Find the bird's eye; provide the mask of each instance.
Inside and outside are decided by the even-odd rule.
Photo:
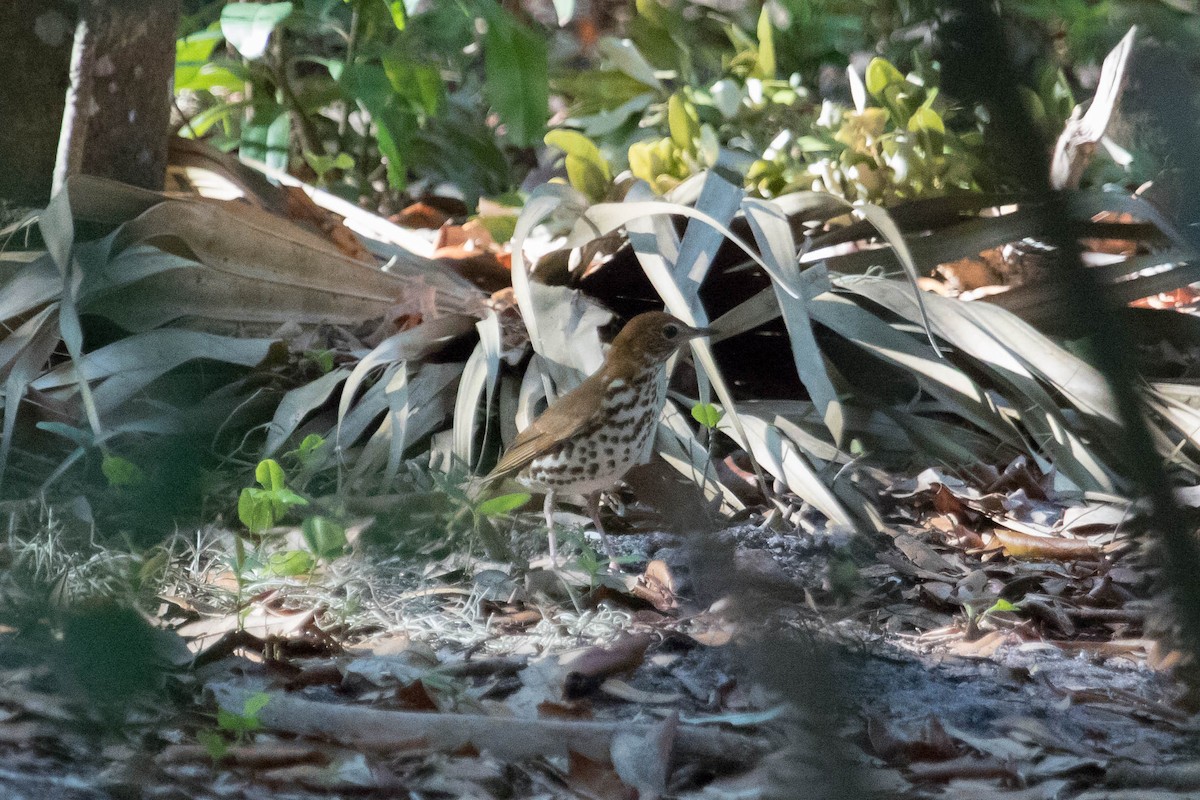
[[[672,323],[668,323],[663,328],[663,334],[667,340],[674,339],[679,333],[679,327]]]

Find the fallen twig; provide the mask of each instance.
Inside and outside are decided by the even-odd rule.
[[[505,759],[575,754],[610,763],[613,739],[619,734],[649,736],[653,725],[634,723],[492,717],[479,715],[406,712],[311,701],[269,691],[270,699],[256,717],[262,728],[295,735],[317,737],[361,750],[387,751],[417,748],[456,751],[467,745]],[[749,764],[761,757],[769,747],[765,740],[738,733],[681,725],[675,739],[678,757]],[[260,685],[227,683],[210,684],[207,688],[221,708],[240,715],[248,698],[262,691]]]

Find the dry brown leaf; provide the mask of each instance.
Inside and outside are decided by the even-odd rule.
[[[1100,555],[1097,549],[1086,540],[1035,536],[999,527],[992,532],[1002,545],[1006,554],[1013,557],[1032,559],[1069,560],[1097,560]]]
[[[656,559],[651,561],[647,566],[644,574],[638,577],[637,582],[631,591],[633,595],[648,602],[658,611],[665,614],[669,614],[678,611],[679,602],[675,592],[675,581],[668,565],[664,561]]]
[[[953,262],[940,264],[935,269],[944,279],[949,290],[955,293],[977,289],[984,286],[996,285],[1002,283],[1001,275],[984,259],[970,258],[963,258]]]
[[[678,726],[678,713],[674,712],[659,724],[646,731],[621,731],[614,736],[610,751],[613,764],[618,774],[624,782],[637,790],[638,800],[655,800],[666,791],[675,736]]]
[[[646,651],[656,638],[649,634],[625,634],[606,647],[593,647],[583,652],[569,663],[569,671],[564,682],[563,696],[568,699],[575,699],[594,692],[609,677],[616,674],[631,672],[644,662]]]
[[[389,217],[389,221],[406,228],[436,230],[442,228],[450,218],[446,213],[424,202],[416,202],[406,207],[401,211]]]
[[[329,238],[342,253],[357,260],[369,262],[374,260],[374,256],[351,231],[342,224],[342,217],[317,205],[308,194],[298,187],[284,186],[283,190],[286,202],[286,209],[288,216],[292,221],[307,225]]]
[[[1001,646],[1009,642],[1013,636],[1011,631],[995,630],[973,641],[963,640],[949,644],[949,649],[952,654],[967,658],[991,658]]]
[[[893,537],[896,547],[917,567],[928,572],[938,574],[949,574],[958,573],[954,566],[935,551],[932,547],[909,535],[900,533]]]
[[[637,796],[637,791],[623,782],[611,764],[588,758],[575,752],[570,752],[566,780],[570,786],[578,792],[580,796],[605,800],[634,800]]]
[[[939,719],[930,715],[919,730],[907,736],[894,733],[889,727],[885,718],[879,715],[873,715],[867,719],[867,733],[873,752],[890,763],[909,763],[919,761],[939,761],[954,758],[961,753],[956,741],[946,733]]]

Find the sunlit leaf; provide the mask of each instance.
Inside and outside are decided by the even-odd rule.
[[[526,505],[532,497],[527,493],[512,493],[491,498],[479,504],[477,510],[479,514],[489,517],[497,517],[506,515]]]
[[[255,478],[264,489],[275,491],[285,488],[285,474],[280,464],[273,459],[264,459],[256,466]]]
[[[878,101],[883,102],[885,89],[890,85],[904,81],[903,75],[890,63],[885,59],[876,56],[869,64],[866,71],[865,80],[867,91]]]
[[[618,70],[643,84],[659,91],[664,88],[662,82],[656,77],[654,69],[631,41],[627,39],[617,39],[613,37],[602,37],[598,44],[598,51]]]
[[[710,403],[697,403],[692,406],[691,413],[692,417],[700,424],[707,429],[715,429],[724,413],[721,409]]]
[[[227,3],[221,11],[220,25],[221,30],[227,40],[243,56],[250,59],[260,58],[265,52],[271,36],[278,26],[292,14],[293,2],[281,2],[262,4],[246,2]]]
[[[776,62],[774,32],[770,18],[771,8],[769,3],[764,3],[757,23],[758,57],[755,73],[758,78],[771,79],[776,78]]]

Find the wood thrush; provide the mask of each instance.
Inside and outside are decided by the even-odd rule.
[[[630,468],[648,458],[666,395],[666,362],[686,341],[711,334],[711,330],[693,328],[665,312],[647,312],[633,318],[615,338],[600,370],[561,398],[516,437],[502,458],[486,478],[487,482],[512,476],[522,483],[547,494],[544,509],[549,529],[549,546],[551,563],[557,564],[557,547],[552,512],[556,494],[585,495],[592,518],[611,559],[612,553],[598,514],[600,493],[612,487]]]

